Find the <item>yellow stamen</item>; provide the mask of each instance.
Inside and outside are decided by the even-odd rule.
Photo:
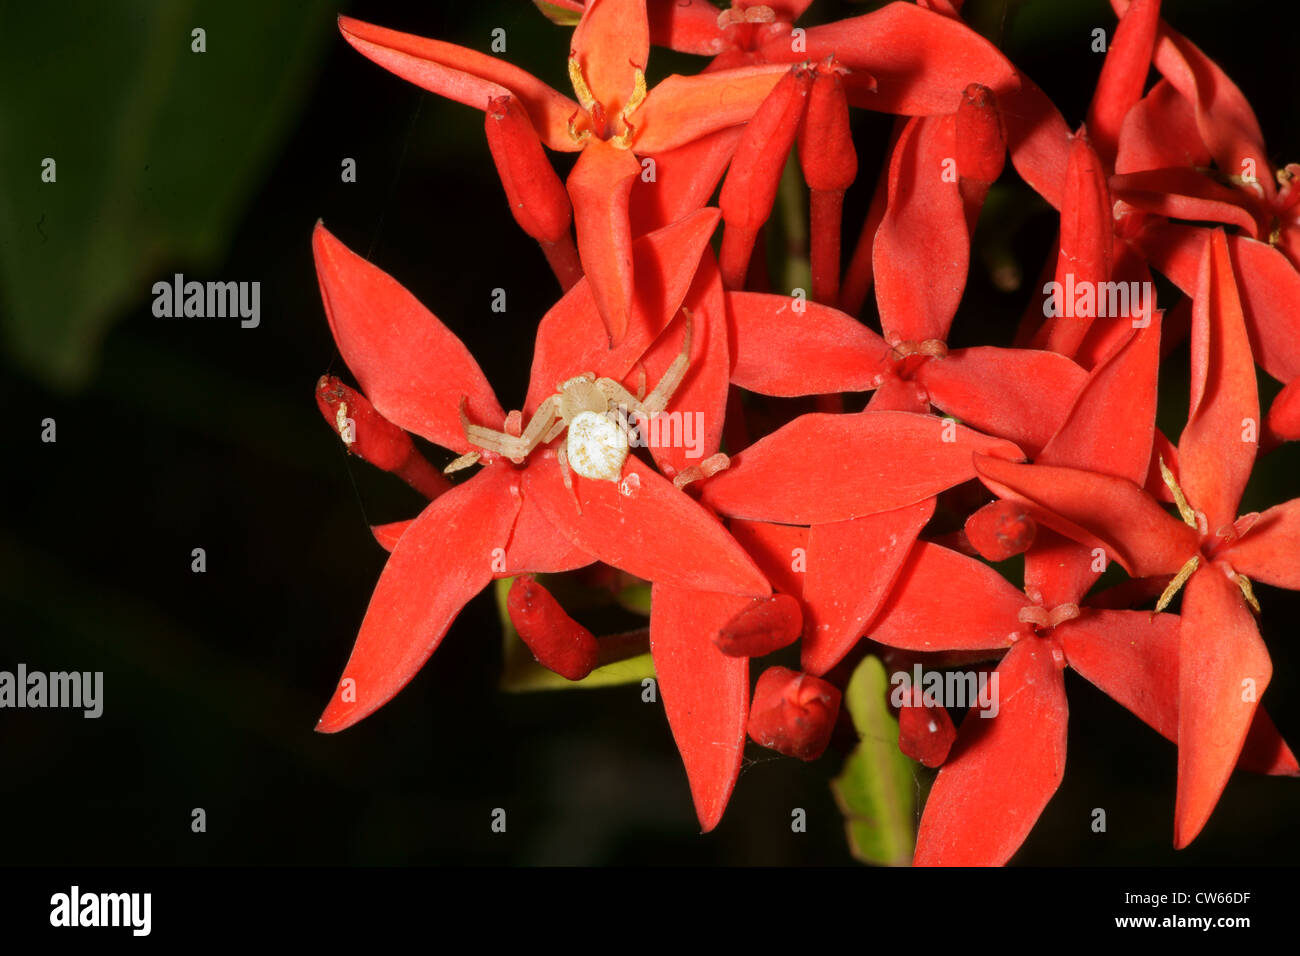
[[[469,467],[478,462],[481,456],[479,452],[473,451],[461,456],[452,462],[443,469],[443,474],[449,474]]]
[[[630,149],[636,134],[636,128],[630,121],[630,117],[642,104],[647,96],[647,89],[644,71],[636,67],[634,77],[634,91],[619,115],[624,127],[624,131],[611,138],[611,144],[620,149]]]
[[[1194,510],[1190,506],[1175,477],[1170,469],[1165,464],[1162,456],[1159,456],[1159,465],[1162,478],[1174,497],[1179,512],[1186,524],[1197,529],[1198,524]]]
[[[590,112],[596,103],[595,98],[586,82],[576,57],[571,55],[568,61],[568,71],[572,86],[579,103],[585,111]]]
[[[1184,584],[1196,570],[1199,565],[1199,556],[1193,556],[1182,568],[1172,580],[1160,597],[1155,608],[1156,613],[1163,611],[1168,605]]]
[[[1252,609],[1256,615],[1261,614],[1261,608],[1259,603],[1253,592],[1253,588],[1249,579],[1245,575],[1237,574],[1236,581],[1247,603]]]

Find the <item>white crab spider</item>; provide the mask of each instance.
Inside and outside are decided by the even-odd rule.
[[[461,422],[470,445],[502,455],[519,465],[537,446],[550,443],[567,429],[564,442],[556,450],[566,488],[572,488],[569,469],[588,479],[618,481],[629,450],[626,420],[629,412],[639,413],[646,422],[652,414],[663,412],[687,371],[693,331],[691,313],[684,308],[685,330],[683,346],[649,396],[634,395],[615,380],[584,373],[557,385],[557,391],[543,401],[519,436],[469,423],[461,405]],[[444,471],[450,472],[474,463],[481,455],[473,451],[451,463]]]

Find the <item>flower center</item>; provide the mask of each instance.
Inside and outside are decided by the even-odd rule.
[[[578,129],[579,112],[575,112],[569,119],[568,130],[571,139],[576,143],[582,143],[594,136],[598,139],[610,142],[619,149],[630,149],[637,130],[630,119],[647,97],[647,87],[643,69],[635,64],[629,64],[633,68],[634,85],[633,92],[618,116],[618,130],[612,130],[605,105],[596,99],[587,82],[577,58],[571,55],[568,62],[570,80],[583,113],[587,116],[587,129]]]
[[[1211,563],[1217,551],[1238,540],[1253,526],[1258,515],[1243,516],[1231,525],[1217,530],[1213,536],[1209,536],[1207,520],[1203,512],[1194,510],[1189,503],[1176,478],[1160,456],[1159,463],[1162,479],[1170,491],[1185,523],[1197,530],[1201,537],[1201,553],[1192,556],[1175,575],[1158,599],[1155,610],[1158,614],[1165,609],[1204,560]],[[1241,590],[1243,598],[1256,614],[1260,613],[1260,606],[1253,593],[1253,587],[1248,577],[1235,572],[1227,563],[1217,562],[1223,571]]]

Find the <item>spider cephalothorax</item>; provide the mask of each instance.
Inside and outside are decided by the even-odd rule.
[[[537,446],[550,443],[567,430],[564,442],[556,449],[566,487],[571,487],[569,469],[588,479],[618,481],[629,450],[628,421],[633,412],[647,422],[652,415],[663,412],[687,371],[692,338],[692,318],[684,308],[685,332],[682,348],[649,396],[634,395],[616,380],[585,373],[558,384],[556,392],[544,400],[519,435],[470,424],[461,405],[461,420],[469,443],[489,452],[497,453],[520,465]],[[481,454],[473,451],[447,466],[448,473],[475,463]],[[520,421],[515,412],[509,420]]]

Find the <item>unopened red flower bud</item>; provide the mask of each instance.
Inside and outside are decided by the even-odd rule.
[[[837,687],[821,679],[782,667],[767,668],[760,677],[755,688],[748,727],[749,735],[756,743],[785,755],[806,761],[814,760],[822,754],[830,740],[840,705],[841,693]]]
[[[723,654],[735,657],[759,657],[788,646],[798,638],[802,629],[802,614],[798,601],[789,595],[776,594],[766,598],[757,598],[725,624],[714,637],[714,643]]]
[[[857,174],[857,158],[851,135],[848,104],[841,75],[835,68],[818,72],[809,92],[806,115],[799,136],[799,157],[807,185],[814,191],[842,192],[852,184]]]
[[[725,285],[732,290],[742,288],[758,232],[769,216],[775,201],[781,175],[802,121],[813,79],[812,73],[801,66],[796,66],[783,76],[759,106],[740,138],[719,195],[719,205],[726,226],[720,253],[720,265]]]
[[[568,192],[555,172],[523,105],[511,95],[491,98],[485,113],[485,127],[489,148],[508,199],[512,214],[523,230],[538,241],[562,287],[567,291],[582,277],[583,271],[570,230],[572,207]]]
[[[978,510],[967,519],[964,530],[968,540],[978,553],[987,560],[997,562],[1025,552],[1033,543],[1037,530],[1037,523],[1023,506],[1014,501],[1000,500],[991,503]]]
[[[740,139],[719,196],[719,203],[726,226],[756,229],[766,221],[774,204],[781,174],[803,119],[813,81],[812,73],[797,65],[783,76],[759,106]]]
[[[319,379],[316,388],[316,398],[319,410],[350,452],[381,469],[395,474],[431,500],[450,488],[449,483],[419,452],[406,432],[382,416],[362,394],[344,384],[337,377],[326,375]]]
[[[545,153],[539,138],[523,106],[512,96],[500,96],[490,100],[485,115],[485,127],[489,148],[510,204],[511,212],[524,231],[541,243],[553,243],[567,236],[573,213],[568,194]]]
[[[927,698],[919,687],[911,687],[907,704],[899,709],[899,748],[904,754],[928,767],[939,767],[946,759],[956,736],[956,730],[947,709],[932,698]]]
[[[531,576],[520,576],[513,581],[507,599],[507,611],[515,629],[541,665],[569,680],[576,681],[584,678],[598,665],[599,645],[592,633],[572,619],[549,592]]]
[[[995,96],[992,90],[978,84],[972,84],[965,89],[956,115],[955,130],[957,170],[961,178],[986,185],[995,182],[1002,172],[1006,156],[1006,145]]]

